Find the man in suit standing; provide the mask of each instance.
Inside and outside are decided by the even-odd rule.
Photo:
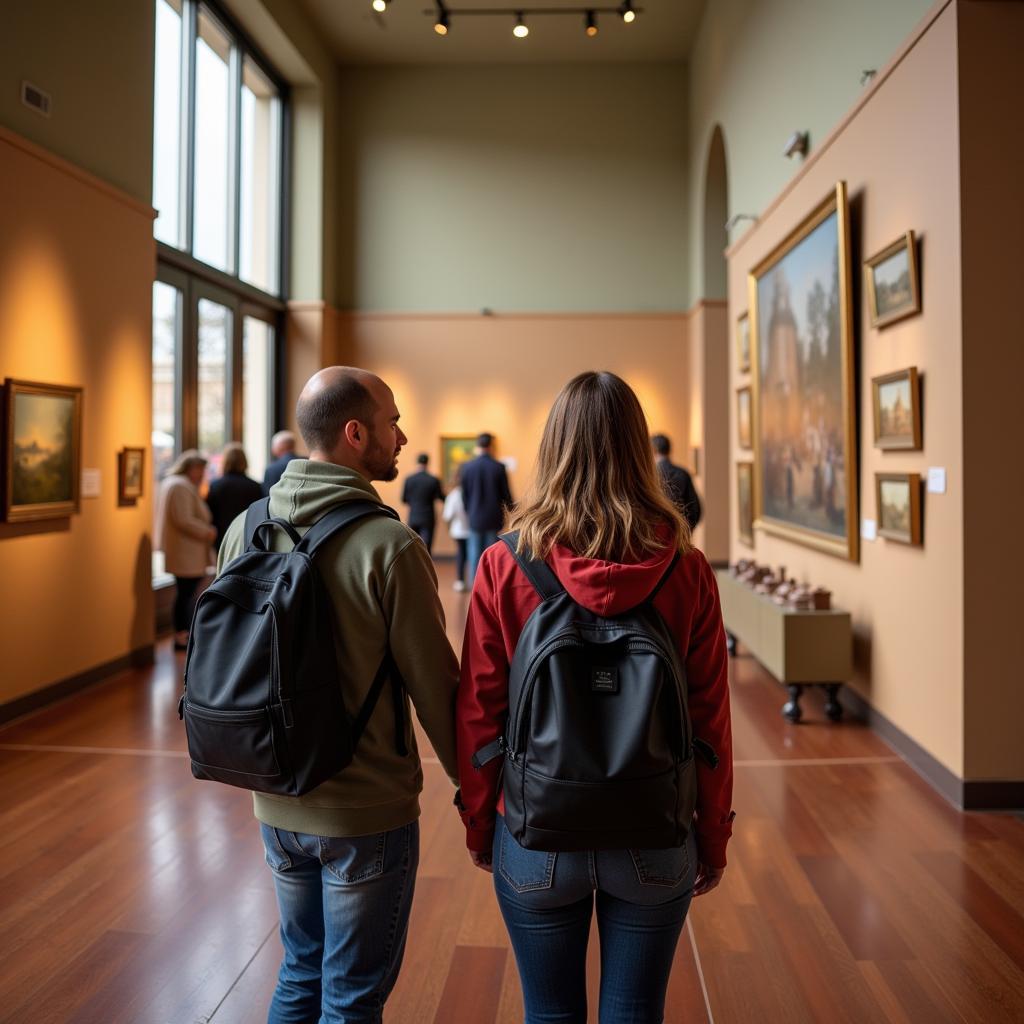
[[[271,440],[270,453],[273,461],[266,467],[263,483],[263,495],[268,496],[271,488],[280,480],[288,463],[292,460],[299,457],[296,452],[296,439],[294,434],[290,431],[285,430],[275,433]]]
[[[475,458],[463,464],[460,477],[463,500],[469,520],[470,533],[468,543],[469,579],[471,585],[480,558],[485,548],[497,542],[498,532],[502,529],[506,512],[513,504],[508,482],[506,467],[491,456],[492,435],[486,432],[479,435],[476,442]]]
[[[427,471],[429,457],[425,452],[417,456],[419,471],[406,477],[403,485],[401,501],[409,506],[408,524],[422,539],[429,553],[431,553],[436,521],[435,501],[444,501],[445,496],[440,480]]]
[[[657,434],[650,438],[663,488],[689,525],[694,530],[702,517],[702,506],[690,474],[684,467],[673,464],[669,459],[672,444],[665,434]]]

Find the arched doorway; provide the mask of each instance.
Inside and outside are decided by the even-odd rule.
[[[725,144],[721,126],[716,125],[711,138],[706,164],[705,180],[704,227],[704,259],[703,292],[704,298],[723,300],[728,297],[727,268],[724,252],[728,244],[726,225],[728,217],[728,180]]]

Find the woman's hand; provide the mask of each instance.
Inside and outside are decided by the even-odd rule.
[[[699,896],[708,893],[717,887],[721,881],[724,874],[725,867],[715,868],[703,863],[699,863],[694,885],[693,896]]]
[[[489,873],[493,874],[492,855],[490,852],[483,852],[469,851],[471,860],[474,866]]]

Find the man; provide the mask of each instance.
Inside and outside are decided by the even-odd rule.
[[[348,768],[301,798],[254,793],[254,808],[275,882],[285,954],[269,1013],[269,1021],[378,1022],[402,962],[418,861],[421,765],[408,714],[404,714],[406,755],[399,752],[393,687],[385,685]],[[402,523],[385,516],[369,516],[340,531],[316,556],[317,567],[332,600],[344,702],[352,715],[361,707],[379,666],[389,654],[443,768],[452,780],[457,777],[454,729],[454,703],[459,667],[448,640],[432,562],[416,535]],[[298,400],[297,419],[310,458],[291,460],[270,495],[270,515],[288,520],[300,533],[332,509],[352,500],[380,500],[370,481],[395,479],[398,455],[406,442],[393,394],[382,380],[361,369],[333,366],[312,376]],[[244,515],[233,522],[221,547],[221,569],[244,549]],[[284,531],[276,531],[274,542],[281,551],[290,549]]]
[[[690,474],[685,468],[674,464],[670,461],[671,443],[665,434],[657,434],[650,438],[663,488],[692,530],[696,527],[702,517],[702,506]]]
[[[270,451],[272,460],[266,468],[263,483],[263,496],[269,495],[270,490],[280,479],[290,461],[297,458],[295,436],[292,432],[285,430],[278,432],[272,437]]]
[[[478,436],[475,449],[475,458],[463,464],[460,479],[464,505],[469,519],[470,532],[468,542],[469,580],[471,586],[483,549],[497,542],[498,532],[502,529],[506,512],[513,504],[505,466],[492,457],[491,450],[493,439],[491,434],[485,432]]]
[[[401,499],[409,508],[408,524],[422,539],[429,553],[431,553],[436,521],[435,501],[444,501],[445,494],[439,479],[428,472],[427,468],[429,460],[427,453],[421,453],[417,458],[419,470],[405,479]]]

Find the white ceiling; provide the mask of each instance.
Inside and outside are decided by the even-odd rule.
[[[451,31],[443,38],[433,31],[434,0],[390,0],[386,14],[374,13],[370,0],[302,0],[311,17],[342,64],[406,64],[599,62],[653,62],[680,61],[687,58],[707,0],[635,0],[635,5],[643,11],[629,26],[616,14],[597,14],[599,34],[591,39],[584,34],[584,19],[582,13],[527,17],[530,34],[525,40],[512,37],[513,18],[500,16],[458,17],[459,8],[504,9],[519,7],[556,9],[589,7],[588,0],[445,0],[451,13]],[[593,0],[594,7],[614,7],[619,0]]]

